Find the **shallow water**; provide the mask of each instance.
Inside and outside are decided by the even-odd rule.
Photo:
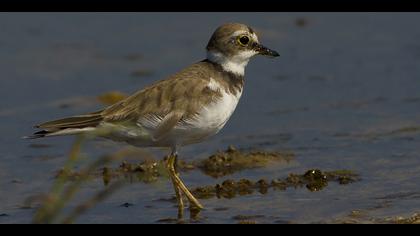
[[[204,158],[231,144],[241,149],[290,150],[296,155],[292,162],[285,164],[241,171],[216,180],[197,171],[183,172],[183,178],[190,187],[219,183],[228,178],[234,179],[247,178],[253,180],[283,178],[290,173],[300,173],[315,168],[326,170],[348,169],[360,174],[361,181],[346,185],[331,184],[321,191],[311,192],[304,188],[270,191],[265,194],[256,193],[229,199],[213,198],[201,201],[207,208],[200,213],[199,223],[236,223],[245,216],[259,223],[298,223],[335,222],[345,218],[354,210],[364,211],[370,217],[408,216],[420,210],[420,79],[420,30],[417,26],[420,14],[414,13],[0,13],[0,29],[3,35],[0,39],[0,115],[2,135],[0,141],[0,223],[30,223],[37,206],[25,206],[25,200],[29,197],[48,191],[53,183],[55,173],[60,169],[69,153],[74,137],[67,137],[28,141],[19,138],[33,132],[32,126],[42,121],[95,110],[103,106],[94,100],[98,95],[115,90],[131,93],[188,65],[203,58],[205,45],[213,30],[222,23],[232,21],[247,23],[261,33],[261,42],[282,54],[277,59],[255,58],[247,68],[245,91],[236,111],[221,133],[204,143],[186,147],[181,150],[181,159],[188,160]],[[177,217],[174,203],[163,200],[174,196],[170,182],[163,179],[154,184],[134,183],[126,186],[79,218],[76,223],[154,223],[160,220]],[[84,145],[83,152],[92,159],[125,146],[102,141],[92,141]],[[102,179],[95,179],[84,186],[76,201],[93,192],[103,188]],[[158,159],[166,154],[161,150],[150,150]],[[120,207],[125,203],[133,204],[126,207]]]

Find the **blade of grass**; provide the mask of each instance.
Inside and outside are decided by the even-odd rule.
[[[87,211],[92,208],[98,203],[102,201],[108,197],[124,185],[125,181],[121,180],[116,182],[115,182],[110,185],[105,189],[101,191],[94,195],[94,196],[83,203],[74,208],[74,210],[67,215],[61,222],[61,223],[66,224],[72,223],[81,215]]]
[[[43,204],[38,210],[35,215],[33,219],[33,223],[51,223],[54,218],[60,211],[63,207],[63,203],[60,199],[60,196],[65,186],[65,184],[68,180],[68,177],[65,175],[59,175],[57,179],[55,180],[51,190]],[[63,169],[64,173],[68,173],[74,166],[77,162],[80,152],[82,144],[85,138],[82,136],[77,136],[77,137],[72,147],[70,152],[69,157],[64,165]]]

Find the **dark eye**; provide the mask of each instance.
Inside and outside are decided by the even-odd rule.
[[[241,44],[243,46],[247,45],[249,42],[250,41],[248,36],[240,36],[238,39],[239,44]]]

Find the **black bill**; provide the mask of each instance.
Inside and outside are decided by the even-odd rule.
[[[264,46],[260,44],[256,43],[253,44],[253,49],[258,52],[259,55],[269,56],[272,57],[276,57],[280,56],[279,53]]]

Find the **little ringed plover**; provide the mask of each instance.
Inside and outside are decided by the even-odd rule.
[[[211,37],[207,45],[207,58],[189,66],[175,74],[144,88],[123,100],[102,110],[90,113],[47,122],[35,126],[41,130],[27,138],[36,138],[87,133],[94,133],[98,136],[117,141],[123,141],[135,146],[144,147],[167,147],[172,150],[167,160],[167,165],[177,198],[179,213],[182,217],[183,207],[182,195],[186,196],[190,204],[190,208],[199,209],[204,208],[187,188],[180,178],[175,168],[178,151],[179,147],[186,145],[200,142],[220,131],[226,123],[235,109],[243,91],[245,67],[253,56],[260,55],[276,57],[280,54],[260,44],[257,33],[247,25],[236,23],[229,23],[218,27]]]

